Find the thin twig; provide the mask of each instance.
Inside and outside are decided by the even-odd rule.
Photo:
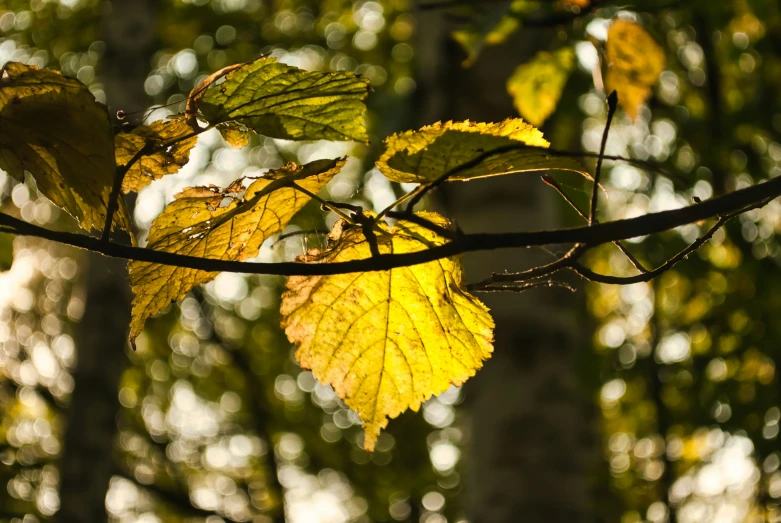
[[[570,267],[573,261],[579,257],[587,249],[582,245],[576,245],[561,257],[547,264],[531,268],[525,271],[513,273],[493,273],[492,276],[481,281],[468,285],[467,289],[471,291],[477,291],[489,288],[500,282],[509,283],[518,283],[541,278],[549,276],[563,269]]]
[[[131,167],[144,156],[150,153],[154,146],[152,142],[146,142],[127,163],[121,166],[117,166],[115,170],[115,176],[107,205],[106,217],[103,230],[101,236],[101,241],[108,242],[112,227],[114,215],[119,206],[119,202],[121,189],[125,176]]]
[[[338,205],[333,202],[328,201],[321,198],[315,194],[294,182],[290,182],[291,187],[308,196],[339,216],[349,223],[355,223],[352,217],[343,212]]]
[[[329,234],[329,231],[324,229],[316,229],[314,230],[301,230],[283,234],[278,237],[272,246],[276,246],[280,242],[289,238],[302,235],[325,235]]]
[[[556,190],[563,198],[583,219],[588,220],[588,218],[585,214],[563,189],[551,175],[544,175],[542,178],[545,183]],[[614,244],[626,257],[633,265],[640,273],[649,272],[621,242],[615,241]]]
[[[555,287],[564,288],[572,292],[576,292],[576,289],[566,282],[555,280],[547,280],[543,281],[525,283],[519,286],[511,285],[497,285],[474,289],[473,292],[508,292],[521,293],[534,288],[548,288]]]
[[[110,236],[114,215],[119,206],[120,193],[124,178],[129,171],[142,157],[163,151],[175,144],[194,137],[210,129],[212,127],[207,127],[197,131],[181,136],[161,144],[154,144],[154,142],[147,141],[143,147],[138,151],[134,155],[126,164],[117,167],[115,171],[115,177],[107,206],[106,219],[100,239],[108,244]]]
[[[378,221],[388,214],[396,207],[400,205],[411,198],[413,198],[421,191],[422,191],[425,185],[420,185],[412,190],[406,193],[400,197],[377,214],[376,220]],[[411,214],[412,210],[413,210],[411,206],[408,206],[406,210],[409,212],[406,214]]]
[[[622,284],[622,285],[649,281],[664,272],[670,269],[675,265],[686,258],[709,240],[711,239],[715,232],[732,219],[744,213],[754,209],[760,208],[770,202],[774,198],[768,198],[743,208],[726,214],[720,215],[716,223],[704,234],[698,238],[691,244],[661,265],[655,269],[639,275],[627,277],[620,277],[598,274],[583,266],[576,262],[572,264],[571,269],[581,276],[591,281],[610,284]]]
[[[618,97],[615,89],[607,98],[608,110],[606,122],[601,142],[600,151],[595,170],[589,212],[589,225],[593,225],[596,221],[597,205],[597,201],[601,171],[608,136],[611,123],[617,107]]]
[[[408,214],[405,212],[391,212],[393,211],[387,213],[388,217],[410,222],[420,226],[448,239],[454,239],[462,233],[452,230],[441,226],[417,214]]]

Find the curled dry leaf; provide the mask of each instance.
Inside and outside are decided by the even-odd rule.
[[[544,150],[549,144],[538,129],[518,118],[511,118],[498,123],[477,123],[468,121],[437,123],[422,128],[417,131],[408,131],[392,135],[385,140],[385,150],[376,165],[384,175],[393,181],[407,183],[425,183],[436,179],[448,171],[485,155],[491,151],[513,146],[519,148],[487,156],[476,165],[452,175],[451,180],[463,180],[521,172],[555,169],[576,171],[588,176],[583,165],[573,158],[558,155]]]
[[[205,94],[208,87],[213,83],[222,78],[230,72],[240,67],[245,64],[240,63],[227,66],[213,73],[202,80],[192,89],[187,99],[185,110],[185,116],[187,124],[195,131],[201,130],[197,120],[198,112],[198,104]]]
[[[148,248],[168,252],[215,259],[244,261],[257,255],[263,241],[282,230],[299,210],[310,200],[308,196],[292,187],[291,181],[316,194],[344,165],[345,159],[313,161],[301,167],[293,163],[268,173],[244,189],[241,178],[223,190],[217,186],[185,188],[162,212],[153,222],[148,239]],[[217,273],[145,262],[133,261],[129,263],[129,280],[134,294],[130,332],[131,343],[139,335],[147,318],[163,310],[170,302],[182,299],[189,290],[216,277]]]
[[[463,288],[461,262],[455,257],[386,271],[307,277],[290,277],[281,304],[284,328],[289,339],[298,345],[296,356],[302,367],[311,369],[317,379],[332,386],[341,399],[362,418],[365,431],[364,447],[371,452],[381,430],[393,419],[407,409],[418,410],[423,401],[446,390],[451,384],[460,385],[475,373],[492,354],[493,321],[486,307]],[[311,250],[298,260],[307,263],[331,263],[370,258],[371,250],[361,228],[338,222],[329,237],[331,245],[323,251]],[[401,220],[391,231],[383,223],[377,239],[380,254],[416,252],[444,244],[446,240],[427,229]],[[449,226],[446,219],[433,213],[418,214],[444,228]]]

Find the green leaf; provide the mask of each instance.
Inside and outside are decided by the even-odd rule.
[[[299,345],[295,356],[303,368],[311,369],[317,379],[332,386],[340,398],[362,418],[365,431],[364,447],[371,452],[381,430],[387,426],[388,418],[395,418],[408,408],[417,411],[425,400],[446,390],[451,384],[460,385],[475,373],[491,355],[494,323],[486,307],[463,288],[461,262],[455,257],[392,270],[326,276],[290,277],[282,301],[283,326],[289,339]],[[324,251],[314,249],[298,259],[307,263],[332,263],[371,258],[371,249],[360,227],[347,228],[344,222],[337,222],[329,237],[329,247]],[[446,243],[445,239],[426,229],[400,220],[392,231],[382,224],[384,232],[377,237],[380,254],[416,252]],[[449,226],[447,220],[433,213],[418,214],[444,228]]]
[[[366,141],[365,117],[366,109],[364,101],[367,95],[369,84],[367,80],[348,72],[310,72],[280,63],[272,58],[261,58],[230,71],[220,83],[215,82],[208,86],[197,105],[204,118],[212,125],[234,120],[260,134],[275,138],[299,140],[349,140]]]
[[[507,90],[513,98],[514,104],[521,116],[533,125],[540,126],[555,111],[570,73],[574,65],[574,52],[572,48],[567,47],[554,52],[540,52],[529,62],[518,67],[508,81]]]
[[[516,17],[508,16],[514,3],[520,3],[512,0],[505,0],[492,7],[488,12],[481,16],[477,16],[474,22],[454,31],[451,36],[462,46],[468,57],[462,62],[465,67],[471,66],[477,58],[483,47],[501,44],[521,25]]]
[[[164,149],[143,156],[135,162],[125,175],[121,189],[125,193],[138,191],[165,175],[177,173],[188,161],[190,152],[197,142],[197,137],[186,122],[183,116],[173,116],[166,120],[157,121],[149,125],[141,125],[128,132],[121,132],[115,136],[115,152],[117,165],[125,165],[147,144],[154,147],[164,147]]]
[[[543,137],[541,132],[518,118],[496,123],[474,123],[470,121],[438,123],[424,127],[417,131],[408,131],[392,135],[385,140],[385,150],[376,165],[384,175],[393,181],[405,183],[425,183],[436,179],[448,171],[485,155],[491,151],[509,146],[520,146],[521,148],[488,156],[476,165],[452,176],[449,180],[464,180],[519,172],[538,171],[553,169],[576,171],[588,176],[580,162],[569,157],[553,154],[543,150],[550,145]]]
[[[14,236],[7,233],[0,232],[0,272],[5,271],[10,269],[13,263],[13,242]]]
[[[88,89],[77,80],[64,77],[59,72],[48,69],[42,70],[15,62],[9,62],[3,67],[0,82],[0,167],[22,182],[25,171],[29,171],[36,182],[40,192],[75,218],[85,230],[102,229],[105,220],[108,200],[115,174],[113,133],[106,107],[96,101]],[[130,221],[124,203],[120,200],[120,205],[113,222],[128,230]]]
[[[150,230],[147,247],[156,250],[214,259],[243,261],[256,256],[263,241],[282,230],[296,213],[311,199],[291,186],[291,181],[316,194],[344,165],[345,159],[314,161],[302,166],[291,163],[277,170],[268,172],[245,189],[240,178],[224,189],[215,186],[185,188],[162,212],[154,221]],[[147,318],[163,310],[170,302],[182,299],[189,290],[216,277],[217,273],[137,261],[129,263],[129,280],[134,294],[130,332],[131,343],[139,335]]]

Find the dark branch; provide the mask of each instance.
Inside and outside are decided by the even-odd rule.
[[[545,183],[556,190],[562,197],[583,219],[588,220],[588,218],[585,214],[554,179],[549,175],[542,176],[542,178]],[[616,246],[626,257],[635,268],[642,273],[648,271],[621,242],[615,241],[617,242],[613,242]]]
[[[419,264],[467,252],[559,244],[581,244],[589,248],[601,244],[658,233],[710,218],[744,210],[750,206],[760,205],[781,194],[781,176],[734,192],[680,209],[648,214],[639,217],[574,228],[530,232],[462,234],[445,244],[419,252],[396,254],[383,254],[375,258],[324,264],[310,264],[291,262],[262,263],[209,259],[105,242],[85,235],[49,230],[0,213],[0,225],[11,229],[13,234],[38,237],[97,252],[112,257],[218,272],[284,275],[327,275],[385,270]]]

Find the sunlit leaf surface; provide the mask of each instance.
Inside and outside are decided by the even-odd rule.
[[[0,167],[22,182],[25,170],[30,172],[42,194],[74,217],[85,230],[101,229],[105,220],[108,199],[115,173],[114,150],[111,126],[106,107],[96,101],[88,89],[79,81],[62,76],[59,72],[48,69],[42,70],[15,62],[9,62],[3,68],[0,83]],[[122,203],[115,216],[115,223],[127,229],[129,221],[125,207]]]
[[[302,140],[351,140],[364,141],[368,139],[365,128],[365,106],[364,101],[368,91],[368,81],[348,72],[309,72],[280,63],[272,58],[261,58],[229,72],[223,82],[212,84],[204,93],[197,107],[204,117],[212,124],[235,120],[260,134],[275,138]]]
[[[605,52],[605,88],[607,92],[617,91],[619,103],[633,120],[636,117],[640,106],[651,96],[651,89],[658,79],[665,65],[665,55],[663,50],[639,24],[623,20],[617,20],[609,26]]]
[[[185,188],[163,211],[153,222],[148,239],[148,247],[157,250],[207,258],[242,261],[256,256],[263,241],[283,229],[297,211],[311,199],[289,185],[291,181],[316,194],[344,165],[345,159],[313,161],[303,166],[292,164],[268,173],[244,189],[241,178],[225,189],[212,186]],[[180,299],[195,286],[212,280],[218,273],[143,262],[134,261],[129,264],[129,277],[134,296],[133,300],[130,339],[134,340],[140,333],[147,318],[163,310],[169,303]]]
[[[529,62],[518,67],[508,81],[507,88],[520,115],[533,125],[540,126],[556,109],[563,90],[574,64],[574,52],[572,48],[566,47],[552,53],[544,51],[539,53]]]
[[[188,162],[191,149],[196,145],[197,138],[182,116],[176,116],[165,120],[156,121],[150,125],[142,125],[135,128],[130,132],[119,133],[115,137],[115,152],[117,165],[126,165],[147,143],[154,147],[165,147],[154,153],[145,155],[135,162],[125,175],[122,187],[123,192],[136,192],[162,176],[175,173]]]
[[[281,308],[287,338],[298,344],[297,359],[303,368],[309,368],[321,382],[330,384],[347,405],[358,413],[364,423],[366,450],[373,450],[377,437],[388,421],[409,408],[417,411],[424,400],[445,390],[452,384],[459,385],[474,374],[491,355],[493,322],[486,307],[463,288],[460,262],[453,257],[424,264],[385,271],[318,277],[289,277]],[[309,263],[332,263],[371,257],[369,245],[360,228],[343,228],[345,222],[339,222],[330,233],[331,246],[324,251],[311,250],[299,260]],[[400,221],[393,230],[378,236],[379,251],[384,254],[420,251],[445,243],[444,239],[421,227]],[[445,219],[432,213],[420,214],[442,226],[449,226]]]
[[[452,169],[494,150],[514,145],[531,147],[502,152],[487,157],[471,168],[463,170],[452,176],[451,180],[463,180],[519,172],[558,169],[584,172],[584,167],[572,158],[559,156],[540,149],[550,146],[540,131],[518,117],[498,123],[475,123],[471,121],[438,123],[424,127],[417,131],[408,131],[392,135],[385,140],[385,151],[377,163],[379,170],[393,181],[408,183],[424,183],[435,179]]]
[[[218,125],[217,128],[225,142],[230,146],[234,148],[243,148],[249,144],[250,130],[238,122],[230,121],[223,124]]]

